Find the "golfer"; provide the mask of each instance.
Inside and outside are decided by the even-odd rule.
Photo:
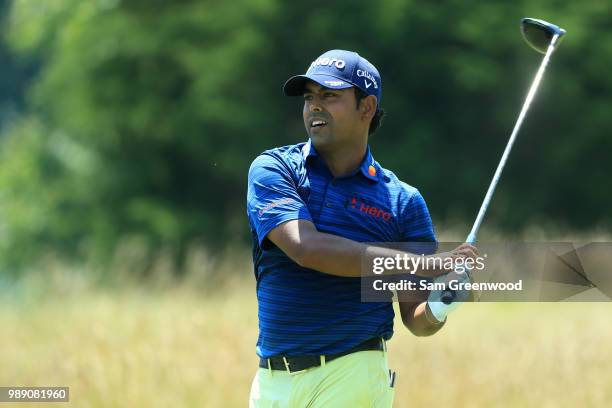
[[[391,302],[362,302],[360,281],[362,257],[367,250],[370,255],[388,256],[390,249],[369,247],[365,242],[389,242],[436,241],[433,225],[425,201],[417,189],[403,182],[375,160],[368,145],[368,137],[380,126],[384,113],[380,105],[382,86],[380,74],[372,64],[354,52],[332,49],[314,60],[305,74],[292,77],[284,85],[284,93],[289,96],[303,96],[303,120],[309,138],[306,142],[265,151],[253,161],[248,174],[247,211],[254,244],[253,257],[257,287],[259,334],[256,349],[260,365],[251,386],[250,407],[391,407],[394,393],[394,374],[389,370],[385,342],[392,337],[394,314]],[[399,303],[403,324],[418,337],[432,335],[442,327],[452,307],[432,298],[433,291],[428,300]],[[456,257],[476,257],[476,249],[464,243],[451,253]],[[429,277],[441,275],[449,271],[439,271]]]

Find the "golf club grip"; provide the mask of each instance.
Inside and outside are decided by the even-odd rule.
[[[456,295],[456,291],[447,288],[442,292],[441,299],[442,302],[447,305],[451,304],[455,299]],[[478,230],[480,226],[480,222],[477,220],[474,225],[471,231],[466,240],[466,243],[473,245],[476,243],[477,238],[476,238]]]
[[[446,305],[450,305],[454,300],[456,296],[456,292],[455,291],[450,289],[445,289],[447,290],[444,290],[441,296],[441,301]]]

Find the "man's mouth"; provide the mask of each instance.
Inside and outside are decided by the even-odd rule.
[[[317,119],[315,119],[310,122],[310,127],[313,128],[319,128],[327,125],[327,122],[323,120]]]

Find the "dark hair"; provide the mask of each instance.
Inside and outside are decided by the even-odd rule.
[[[372,119],[370,123],[369,130],[368,134],[370,135],[374,133],[382,124],[385,114],[385,110],[378,106],[375,114]],[[361,100],[368,96],[367,94],[357,87],[354,87],[356,100],[356,106],[358,109],[360,104]]]

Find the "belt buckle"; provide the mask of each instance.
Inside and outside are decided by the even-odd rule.
[[[290,375],[295,375],[306,371],[307,369],[300,370],[296,371],[291,371],[289,362],[285,356],[282,357],[282,358],[286,368],[286,370],[289,374]]]

